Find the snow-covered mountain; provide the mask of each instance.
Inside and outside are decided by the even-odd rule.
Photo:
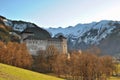
[[[65,28],[60,28],[62,27],[58,28],[50,28],[46,30],[52,34],[52,36],[54,36],[60,33],[64,35],[65,37],[70,38],[70,37],[72,38],[71,41],[76,42],[77,39],[78,42],[82,42],[82,41],[86,43],[87,44],[99,44],[99,40],[100,41],[105,38],[110,34],[112,33],[112,29],[113,30],[117,27],[113,24],[119,23],[117,24],[120,24],[120,22],[117,22],[104,20],[103,21],[90,23],[88,24],[77,24],[76,26],[72,27],[72,26]]]
[[[54,36],[58,34],[63,34],[66,38],[67,36],[68,42],[68,46],[70,50],[75,49],[81,49],[83,50],[91,47],[92,46],[96,46],[100,48],[105,53],[111,54],[115,53],[119,53],[120,52],[120,48],[119,48],[120,46],[119,46],[116,48],[114,47],[118,45],[120,45],[120,29],[120,22],[118,21],[107,20],[103,20],[99,22],[94,22],[86,24],[77,24],[76,26],[72,26],[65,28],[53,28],[45,29],[53,35],[51,36]],[[118,50],[113,50],[114,48],[117,49]],[[115,39],[119,39],[117,42],[116,41],[117,40]],[[108,44],[104,42],[109,42]],[[111,48],[108,46],[111,45]],[[114,38],[111,37],[114,36]],[[113,44],[114,41],[115,43]],[[106,46],[106,51],[105,49]],[[114,51],[111,51],[112,50]]]
[[[96,46],[101,49],[101,53],[106,54],[111,54],[111,55],[115,54],[119,54],[120,52],[120,21],[104,20],[103,20],[99,22],[94,22],[86,24],[78,24],[74,26],[70,26],[66,28],[60,28],[62,27],[56,28],[50,28],[46,29],[52,36],[53,37],[60,34],[64,35],[67,38],[68,42],[68,49],[70,50],[74,50],[74,49],[78,50],[80,49],[84,50],[90,48],[92,46]],[[40,26],[38,26],[33,23],[22,21],[16,21],[10,20],[4,17],[1,17],[0,15],[0,20],[1,18],[6,26],[10,26],[16,31],[22,32],[23,31],[28,27],[36,27],[34,28],[38,27],[36,28],[41,29],[43,28],[37,28]],[[40,33],[39,34],[40,36]]]
[[[77,24],[76,26],[72,27],[72,26],[65,28],[60,28],[62,27],[58,28],[50,28],[46,30],[52,34],[52,36],[58,35],[56,34],[60,33],[64,35],[64,36],[68,38],[70,37],[72,38],[72,42],[73,41],[79,38],[79,42],[83,41],[88,44],[95,44],[95,43],[99,44],[100,39],[101,40],[111,33],[111,31],[117,26],[114,26],[114,22],[112,21],[102,20],[104,21],[90,23],[88,24]],[[111,24],[112,26],[112,27],[110,26]],[[118,23],[120,23],[119,21]]]

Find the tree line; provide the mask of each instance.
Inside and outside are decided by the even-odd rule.
[[[53,46],[49,46],[46,51],[42,51],[38,52],[38,56],[34,56],[34,65],[33,70],[38,71],[44,73],[53,73],[57,75],[58,77],[62,77],[68,80],[104,80],[110,77],[115,72],[116,68],[115,64],[114,64],[111,56],[99,56],[98,54],[94,54],[94,52],[90,51],[86,51],[82,52],[82,53],[78,51],[74,51],[70,53],[70,58],[67,54],[63,54],[59,53],[57,49]]]
[[[1,41],[0,42],[0,63],[3,63],[15,66],[23,68],[30,68],[32,64],[33,59],[32,58],[32,57],[27,50],[27,48],[25,44],[24,43],[20,44],[15,42],[9,42],[6,44]]]

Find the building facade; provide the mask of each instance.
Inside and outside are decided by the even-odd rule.
[[[44,38],[43,39],[41,35],[41,37],[37,37],[33,36],[36,35],[32,32],[29,31],[31,30],[24,30],[26,31],[22,32],[21,37],[21,43],[25,42],[28,49],[31,54],[34,55],[38,53],[36,52],[39,52],[41,50],[46,50],[47,48],[48,47],[52,45],[59,51],[59,53],[67,54],[67,39],[61,35],[55,38],[48,37]],[[43,34],[44,37],[49,35],[50,34],[46,33],[48,35]]]

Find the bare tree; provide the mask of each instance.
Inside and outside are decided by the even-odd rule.
[[[5,43],[0,42],[0,48],[1,46],[0,51],[1,51],[0,54],[0,62],[15,66],[23,68],[30,68],[32,64],[32,57],[27,50],[27,49],[25,44],[14,43],[12,42],[8,42],[8,44],[3,44]],[[4,47],[1,47],[2,46]]]

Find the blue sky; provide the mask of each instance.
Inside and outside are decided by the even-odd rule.
[[[79,23],[89,23],[94,21],[107,20],[116,20],[120,21],[120,0],[0,0],[0,15],[1,15],[13,20],[21,20],[34,23],[41,27],[64,27],[73,26]]]

